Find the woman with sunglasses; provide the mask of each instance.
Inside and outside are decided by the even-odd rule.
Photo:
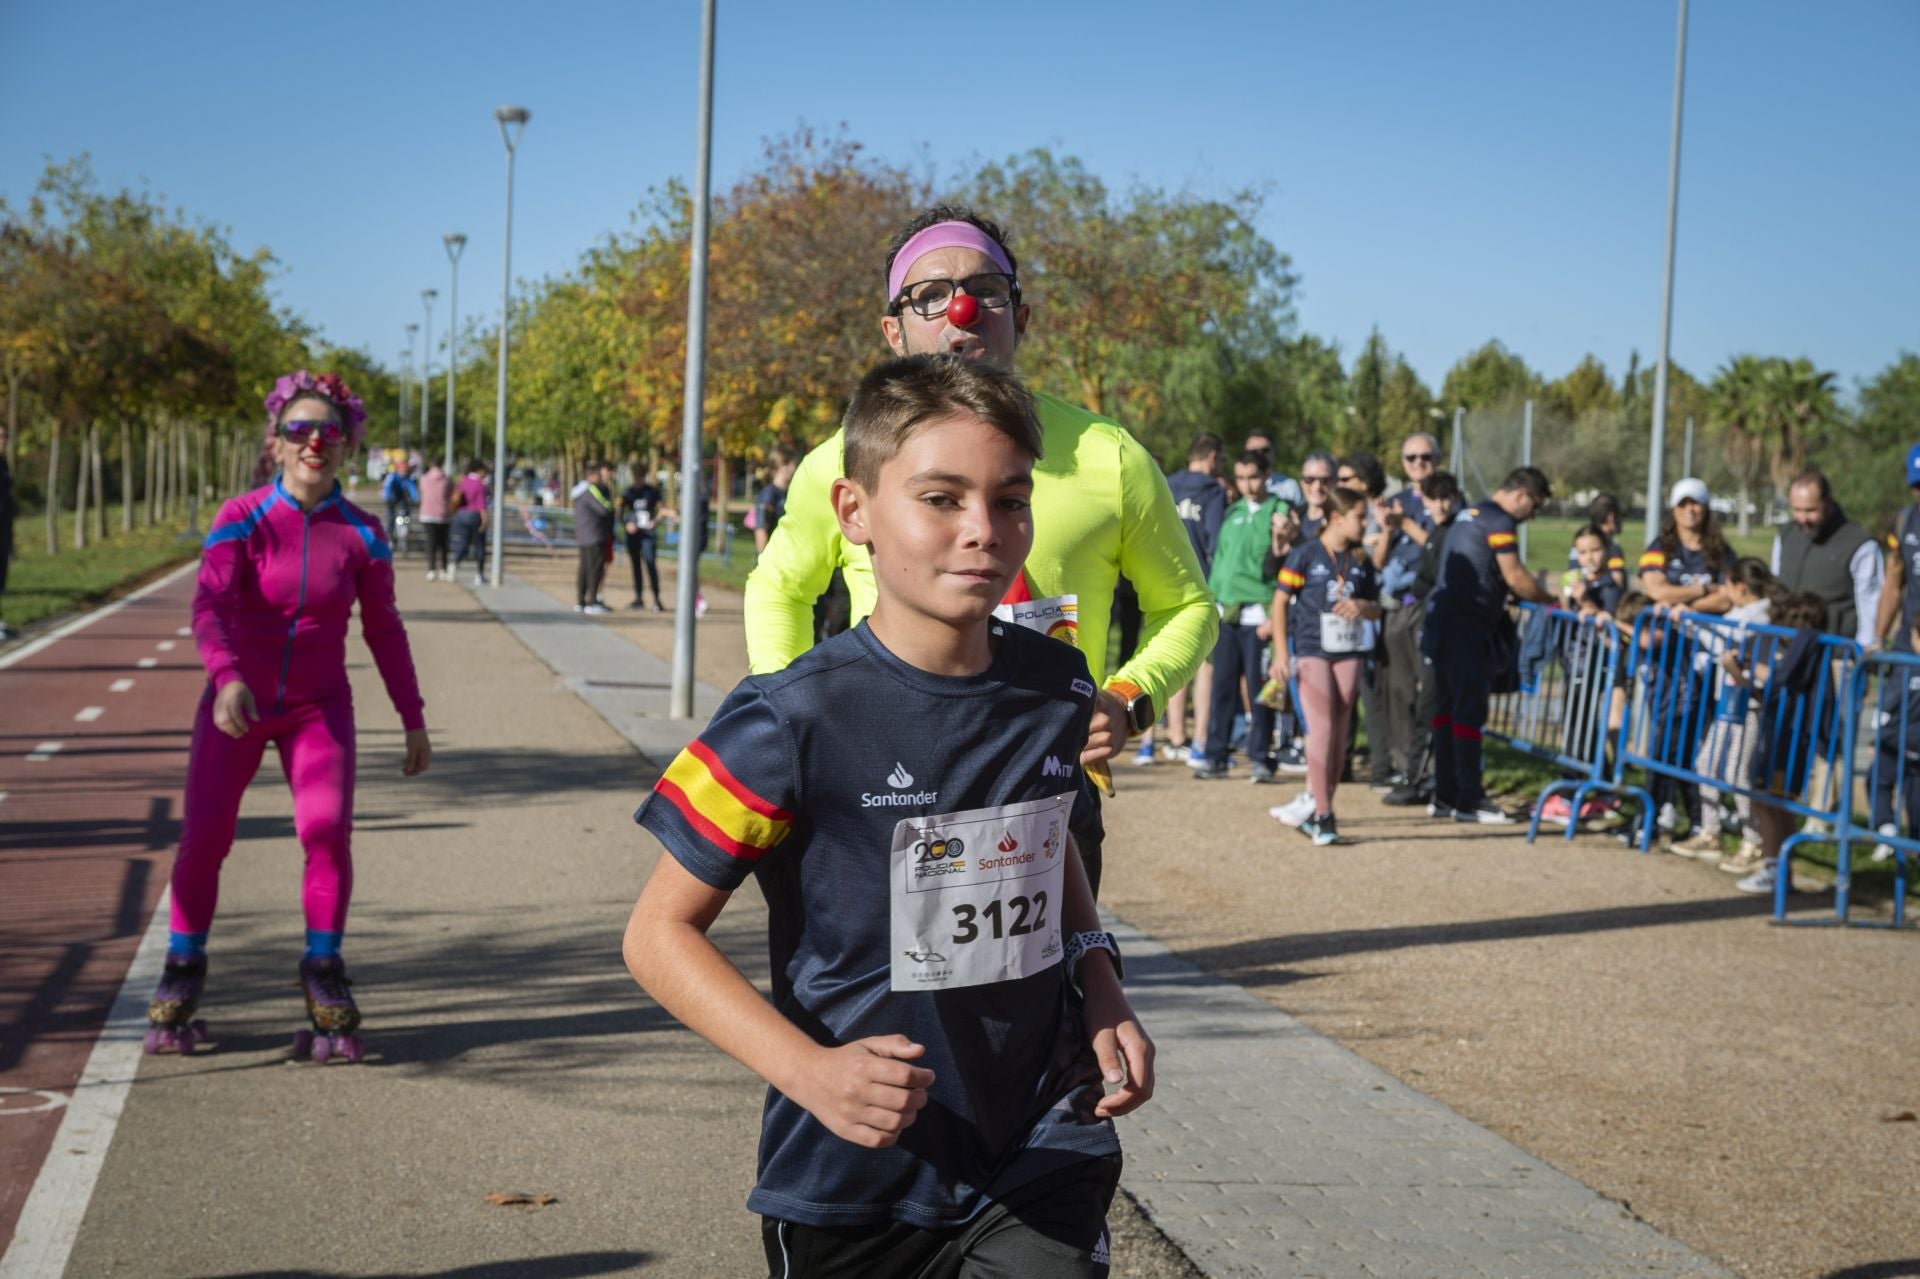
[[[193,1051],[206,1026],[193,1018],[207,974],[206,942],[216,908],[220,868],[232,845],[241,798],[270,743],[277,750],[293,793],[295,830],[305,853],[303,891],[307,949],[298,969],[313,1029],[296,1035],[295,1052],[360,1060],[359,1019],[339,952],[353,879],[349,845],[355,774],[355,726],[346,662],[346,626],[357,602],[364,637],[405,731],[405,776],[425,770],[431,751],[405,630],[396,609],[391,551],[379,521],[345,500],[336,478],[344,457],[360,443],[366,415],[361,400],[335,375],[314,376],[305,370],[280,378],[264,403],[269,415],[269,448],[280,469],[273,483],[225,503],[206,538],[193,607],[194,635],[209,680],[194,722],[180,844],[172,876],[171,929],[165,970],[150,1005],[145,1050]]]

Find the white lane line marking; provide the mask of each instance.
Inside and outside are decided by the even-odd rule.
[[[198,561],[190,561],[173,572],[100,609],[77,618],[36,640],[0,657],[0,670],[6,669],[40,652],[60,640],[109,616],[130,604],[164,588],[183,576],[198,569]]]
[[[25,759],[32,762],[45,762],[62,749],[63,743],[59,741],[42,741],[32,751],[26,754]]]
[[[74,718],[76,722],[91,722],[100,718],[104,713],[104,707],[96,706],[88,706],[77,712]]]
[[[192,632],[190,627],[178,627],[175,634],[181,637],[187,637],[191,636]]]
[[[7,797],[9,792],[0,791],[0,802],[4,802]]]
[[[109,691],[115,693],[123,693],[134,687],[135,681],[131,678],[122,678],[114,680],[110,687]]]
[[[176,642],[172,640],[165,640],[157,643],[156,647],[158,651],[165,652],[169,652],[174,650],[176,646]]]
[[[152,669],[158,666],[158,659],[152,657],[140,658],[136,664],[138,669]]]
[[[164,890],[100,1034],[93,1046],[50,1149],[18,1218],[12,1242],[0,1262],[0,1279],[60,1276],[65,1270],[98,1177],[141,1060],[148,994],[161,975],[167,941],[168,892]]]

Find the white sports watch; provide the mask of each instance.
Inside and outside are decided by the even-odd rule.
[[[1106,931],[1083,931],[1070,936],[1065,947],[1064,960],[1069,981],[1078,992],[1082,989],[1077,979],[1077,967],[1088,950],[1103,949],[1111,954],[1116,976],[1124,976],[1123,962],[1117,942],[1111,933]]]

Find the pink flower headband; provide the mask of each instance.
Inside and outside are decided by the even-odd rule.
[[[349,449],[357,447],[363,437],[366,413],[363,401],[350,389],[338,375],[330,373],[316,376],[304,369],[277,379],[272,390],[264,399],[270,433],[287,404],[304,395],[318,396],[332,403],[340,413],[346,430]]]

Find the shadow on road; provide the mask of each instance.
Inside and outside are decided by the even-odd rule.
[[[647,1252],[588,1252],[547,1257],[510,1259],[430,1272],[406,1271],[405,1275],[416,1277],[425,1274],[441,1279],[568,1279],[577,1276],[601,1275],[648,1266],[655,1258]],[[255,1272],[257,1279],[343,1279],[350,1275],[360,1279],[402,1279],[403,1272],[341,1271],[300,1269]]]

